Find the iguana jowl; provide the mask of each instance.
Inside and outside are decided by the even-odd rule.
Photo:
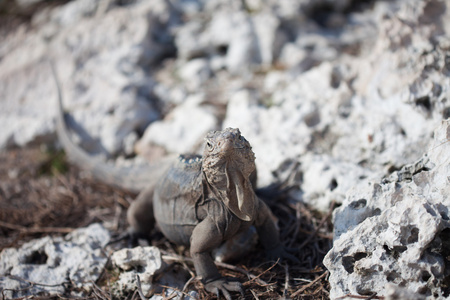
[[[165,236],[174,243],[189,246],[197,275],[201,277],[207,291],[219,294],[220,291],[227,299],[231,299],[230,291],[242,291],[241,283],[234,281],[229,281],[220,275],[211,256],[211,251],[250,227],[255,226],[261,243],[267,252],[269,258],[293,258],[284,249],[279,240],[279,234],[271,212],[267,205],[256,196],[252,187],[251,176],[255,169],[255,156],[248,141],[240,133],[239,129],[228,128],[222,131],[213,131],[207,135],[203,157],[192,155],[180,155],[177,159],[150,166],[150,171],[159,175],[160,179],[156,182],[154,175],[149,177],[148,187],[143,190],[129,208],[127,217],[134,233],[148,235],[156,223]],[[72,161],[91,171],[95,177],[112,184],[130,189],[133,175],[95,160],[77,146],[70,140],[64,118],[60,88],[55,74],[59,96],[59,115],[57,119],[58,135],[61,142]],[[141,182],[146,181],[140,173]]]

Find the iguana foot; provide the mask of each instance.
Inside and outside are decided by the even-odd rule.
[[[227,300],[232,300],[232,298],[230,294],[230,292],[240,292],[240,293],[243,298],[244,294],[244,291],[240,282],[234,281],[229,281],[223,278],[219,278],[221,279],[214,280],[209,282],[205,284],[205,288],[208,292],[213,293],[217,295],[217,298],[219,298],[221,292]]]

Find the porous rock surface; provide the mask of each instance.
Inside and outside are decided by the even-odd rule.
[[[91,281],[95,282],[103,271],[108,259],[103,249],[109,241],[111,235],[101,224],[93,224],[85,228],[78,229],[63,237],[46,237],[28,242],[18,249],[12,248],[5,248],[0,254],[0,285],[3,295],[8,299],[24,297],[31,295],[46,297],[61,295],[70,290],[73,283],[85,289],[92,288]]]
[[[336,298],[347,294],[368,295],[375,293],[380,296],[385,295],[385,289],[388,284],[394,284],[415,294],[422,295],[432,299],[443,299],[449,296],[449,291],[443,288],[450,273],[450,241],[450,197],[450,120],[446,120],[435,132],[434,142],[429,150],[419,162],[402,169],[381,182],[372,184],[365,189],[354,189],[348,194],[344,204],[334,211],[335,239],[332,250],[327,254],[324,263],[330,271],[331,298]]]
[[[145,297],[150,297],[151,300],[163,299],[163,297],[176,298],[181,298],[184,284],[188,279],[188,276],[182,271],[179,272],[169,269],[166,264],[162,259],[160,250],[156,247],[143,247],[139,246],[131,249],[124,249],[116,251],[112,254],[111,259],[112,263],[120,272],[118,280],[113,283],[112,290],[113,296],[121,299],[135,292],[138,286],[138,276],[139,278],[141,290]],[[195,300],[198,296],[195,291],[190,291],[185,299],[192,299],[188,296],[193,296]],[[153,280],[155,276],[159,276],[156,285]],[[172,288],[167,288],[161,289],[161,285]],[[151,295],[156,292],[160,295]]]
[[[161,272],[164,268],[164,266],[159,249],[155,247],[138,247],[131,249],[124,249],[114,252],[111,257],[112,264],[122,270],[117,281],[114,284],[113,290],[115,295],[124,296],[135,291],[137,286],[137,275],[140,278],[143,294],[148,297],[151,291],[153,277],[157,272]]]

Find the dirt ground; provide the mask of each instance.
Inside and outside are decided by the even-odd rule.
[[[8,150],[0,153],[0,250],[9,247],[18,247],[25,242],[47,235],[63,235],[78,227],[83,227],[95,222],[102,222],[112,229],[113,234],[119,234],[127,229],[125,213],[134,196],[125,192],[94,181],[68,163],[63,152],[44,151],[38,147]],[[246,292],[245,299],[268,299],[282,297],[297,299],[328,299],[329,287],[327,280],[328,273],[321,263],[331,244],[331,229],[330,214],[323,215],[312,212],[301,203],[289,204],[283,195],[270,199],[269,204],[278,218],[282,240],[285,245],[295,249],[295,255],[300,259],[300,264],[266,262],[263,251],[254,250],[252,254],[231,265],[222,265],[218,267],[224,276],[238,278],[244,285]],[[98,280],[96,288],[86,299],[110,299],[109,287],[113,277],[112,272],[104,272],[103,276]],[[160,234],[154,234],[155,238],[151,243],[159,247],[168,254],[189,257],[189,250],[180,249],[171,244]],[[201,299],[216,298],[205,292],[200,282],[195,280],[192,284],[198,291]],[[194,267],[187,259],[185,263],[171,263],[192,272]],[[248,273],[259,276],[257,280],[248,280]],[[140,299],[136,292],[134,295],[129,295],[128,299]]]

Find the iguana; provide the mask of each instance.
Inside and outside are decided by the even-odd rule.
[[[241,284],[236,281],[230,281],[220,275],[211,255],[211,251],[251,226],[255,226],[261,243],[270,259],[285,258],[296,260],[292,255],[286,252],[279,239],[279,233],[272,214],[267,205],[255,195],[251,178],[255,170],[255,156],[249,143],[241,134],[239,130],[228,128],[222,131],[213,131],[207,134],[203,157],[196,155],[181,155],[175,159],[168,159],[156,165],[151,165],[140,174],[132,174],[127,170],[114,167],[93,158],[71,141],[64,118],[61,90],[55,70],[52,66],[58,93],[57,133],[60,141],[71,160],[76,164],[92,172],[93,176],[103,181],[135,191],[144,188],[128,210],[127,218],[135,234],[149,234],[155,222],[166,237],[176,244],[189,246],[197,275],[201,278],[207,291],[218,294],[222,293],[226,299],[231,299],[230,291],[243,292]]]

